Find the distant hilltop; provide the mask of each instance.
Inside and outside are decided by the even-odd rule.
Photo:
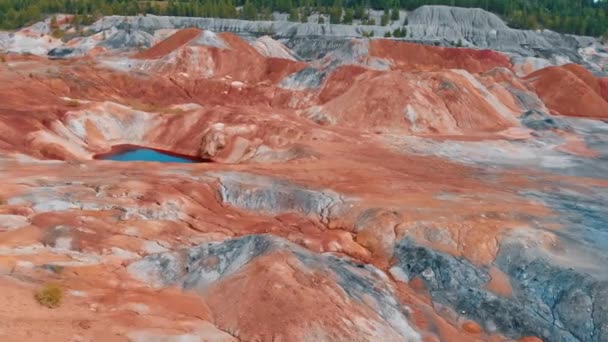
[[[464,8],[482,9],[501,16],[511,27],[525,29],[548,29],[558,32],[599,37],[603,35],[608,36],[608,0],[587,0],[574,3],[569,0],[539,0],[533,1],[523,0],[495,1],[481,0],[434,0],[430,1],[412,0],[374,0],[368,1],[318,0],[313,2],[301,0],[278,0],[274,1],[248,0],[147,1],[76,0],[67,2],[4,0],[0,5],[0,29],[17,29],[56,13],[75,14],[80,25],[87,25],[103,16],[118,15],[128,16],[149,14],[163,16],[198,17],[270,21],[277,20],[277,16],[289,21],[307,23],[355,24],[384,26],[395,23],[404,24],[402,13],[426,7],[422,5],[449,5]]]
[[[292,50],[299,59],[306,60],[317,59],[343,45],[351,38],[387,38],[437,46],[478,48],[501,51],[514,58],[523,58],[540,67],[550,65],[560,65],[570,62],[582,64],[599,76],[606,75],[606,61],[608,54],[600,39],[589,36],[564,34],[549,30],[525,30],[510,27],[497,15],[478,8],[464,8],[444,6],[422,6],[410,12],[402,10],[389,13],[394,20],[382,22],[385,11],[368,10],[366,20],[353,19],[351,24],[332,24],[330,16],[319,13],[311,13],[309,17],[299,22],[290,21],[290,16],[279,13],[270,14],[271,20],[247,20],[243,19],[145,15],[123,16],[115,15],[103,17],[85,26],[79,17],[68,15],[57,15],[23,29],[16,34],[0,32],[0,51],[11,52],[26,52],[41,55],[49,53],[50,57],[65,58],[84,55],[93,48],[114,49],[148,48],[156,42],[157,32],[193,27],[216,32],[233,32],[250,40],[266,35],[278,40]],[[40,35],[47,35],[51,38],[42,39]]]

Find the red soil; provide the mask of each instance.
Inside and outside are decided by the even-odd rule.
[[[591,72],[582,66],[577,64],[572,63],[561,66],[565,69],[571,72],[584,82],[607,101],[608,101],[608,93],[604,92],[608,89],[603,89],[603,83],[606,83],[606,80],[595,77]]]
[[[441,71],[430,73],[408,73],[401,71],[375,71],[353,66],[346,66],[338,69],[329,76],[319,97],[323,106],[323,111],[342,125],[374,129],[407,130],[420,133],[430,133],[495,132],[511,127],[512,123],[500,114],[497,110],[466,77],[451,71]]]
[[[462,48],[448,48],[422,45],[381,39],[370,41],[370,55],[391,60],[397,68],[411,70],[411,69],[426,70],[451,69],[464,69],[473,73],[478,73],[485,72],[497,67],[502,67],[511,68],[511,64],[507,56],[497,52],[489,50],[477,50]]]
[[[188,29],[183,29],[177,32],[168,38],[148,49],[138,53],[133,57],[140,59],[156,59],[164,56],[174,51],[180,47],[186,44],[200,35],[202,31],[196,28],[186,28]]]
[[[537,71],[529,75],[525,78],[541,99],[552,112],[567,116],[581,117],[608,118],[608,103],[600,94],[600,87],[589,76],[582,72],[576,67],[571,66],[569,67],[548,67]],[[572,72],[574,69],[576,73]]]

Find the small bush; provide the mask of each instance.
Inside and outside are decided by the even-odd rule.
[[[385,14],[381,16],[381,20],[380,25],[382,26],[386,26],[389,22],[390,18],[388,14]]]
[[[39,304],[45,306],[49,308],[55,308],[59,306],[61,302],[63,295],[63,291],[59,285],[55,284],[46,284],[35,294],[35,298]]]
[[[406,37],[407,35],[407,30],[404,26],[403,28],[398,28],[393,31],[392,35],[395,37],[399,38]]]
[[[54,38],[58,39],[62,39],[66,35],[65,31],[59,28],[55,29],[54,29],[51,34]]]
[[[66,103],[66,104],[68,107],[72,107],[73,108],[81,106],[79,105],[81,104],[77,101],[75,100],[71,100]]]
[[[6,63],[7,59],[6,61],[6,56],[2,55],[0,55],[0,63]]]

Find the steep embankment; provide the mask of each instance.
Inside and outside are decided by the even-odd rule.
[[[186,29],[180,30],[168,38],[164,40],[150,48],[135,54],[134,58],[145,59],[156,59],[164,56],[174,51],[196,38],[199,37],[202,32],[201,30],[194,28],[190,28]]]
[[[497,67],[503,67],[510,68],[511,64],[508,57],[498,52],[489,50],[483,50],[446,48],[431,46],[423,46],[415,44],[383,39],[381,40],[372,40],[370,43],[370,55],[375,57],[387,59],[393,63],[394,67],[405,70],[417,69],[427,71],[442,69],[464,69],[473,73],[478,73],[485,72]]]
[[[602,89],[598,80],[588,73],[575,66],[567,66],[563,67],[548,67],[537,71],[529,75],[525,79],[552,112],[567,116],[604,118],[608,117],[608,102],[602,95]]]

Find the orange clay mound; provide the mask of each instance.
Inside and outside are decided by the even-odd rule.
[[[527,76],[526,79],[548,108],[553,112],[567,116],[604,118],[608,117],[608,103],[599,93],[599,88],[596,90],[576,74],[568,69],[577,69],[573,67],[548,67],[537,71]]]
[[[588,70],[582,66],[577,64],[572,63],[570,64],[566,64],[561,67],[573,73],[590,87],[597,93],[604,98],[604,100],[608,101],[608,93],[603,92],[602,87],[602,79],[596,77]]]
[[[138,53],[133,57],[140,59],[155,59],[160,58],[174,51],[200,35],[202,31],[196,28],[186,28],[188,29],[183,29],[177,32],[168,38],[148,49]]]
[[[393,131],[404,130],[414,133],[427,133],[460,134],[464,132],[495,132],[510,127],[514,124],[509,118],[515,115],[491,102],[464,74],[449,70],[426,73],[409,73],[402,71],[385,72],[365,70],[359,67],[346,66],[336,70],[327,80],[319,98],[325,103],[308,115],[324,115],[326,121],[344,126],[370,128],[376,130],[389,130]]]
[[[381,39],[370,41],[370,55],[381,58],[390,59],[394,64],[396,68],[403,69],[433,70],[444,69],[464,69],[473,73],[478,73],[485,72],[497,67],[502,67],[511,68],[511,64],[508,58],[504,55],[498,52],[489,50],[477,50],[461,48],[449,48],[420,45],[409,43]]]

